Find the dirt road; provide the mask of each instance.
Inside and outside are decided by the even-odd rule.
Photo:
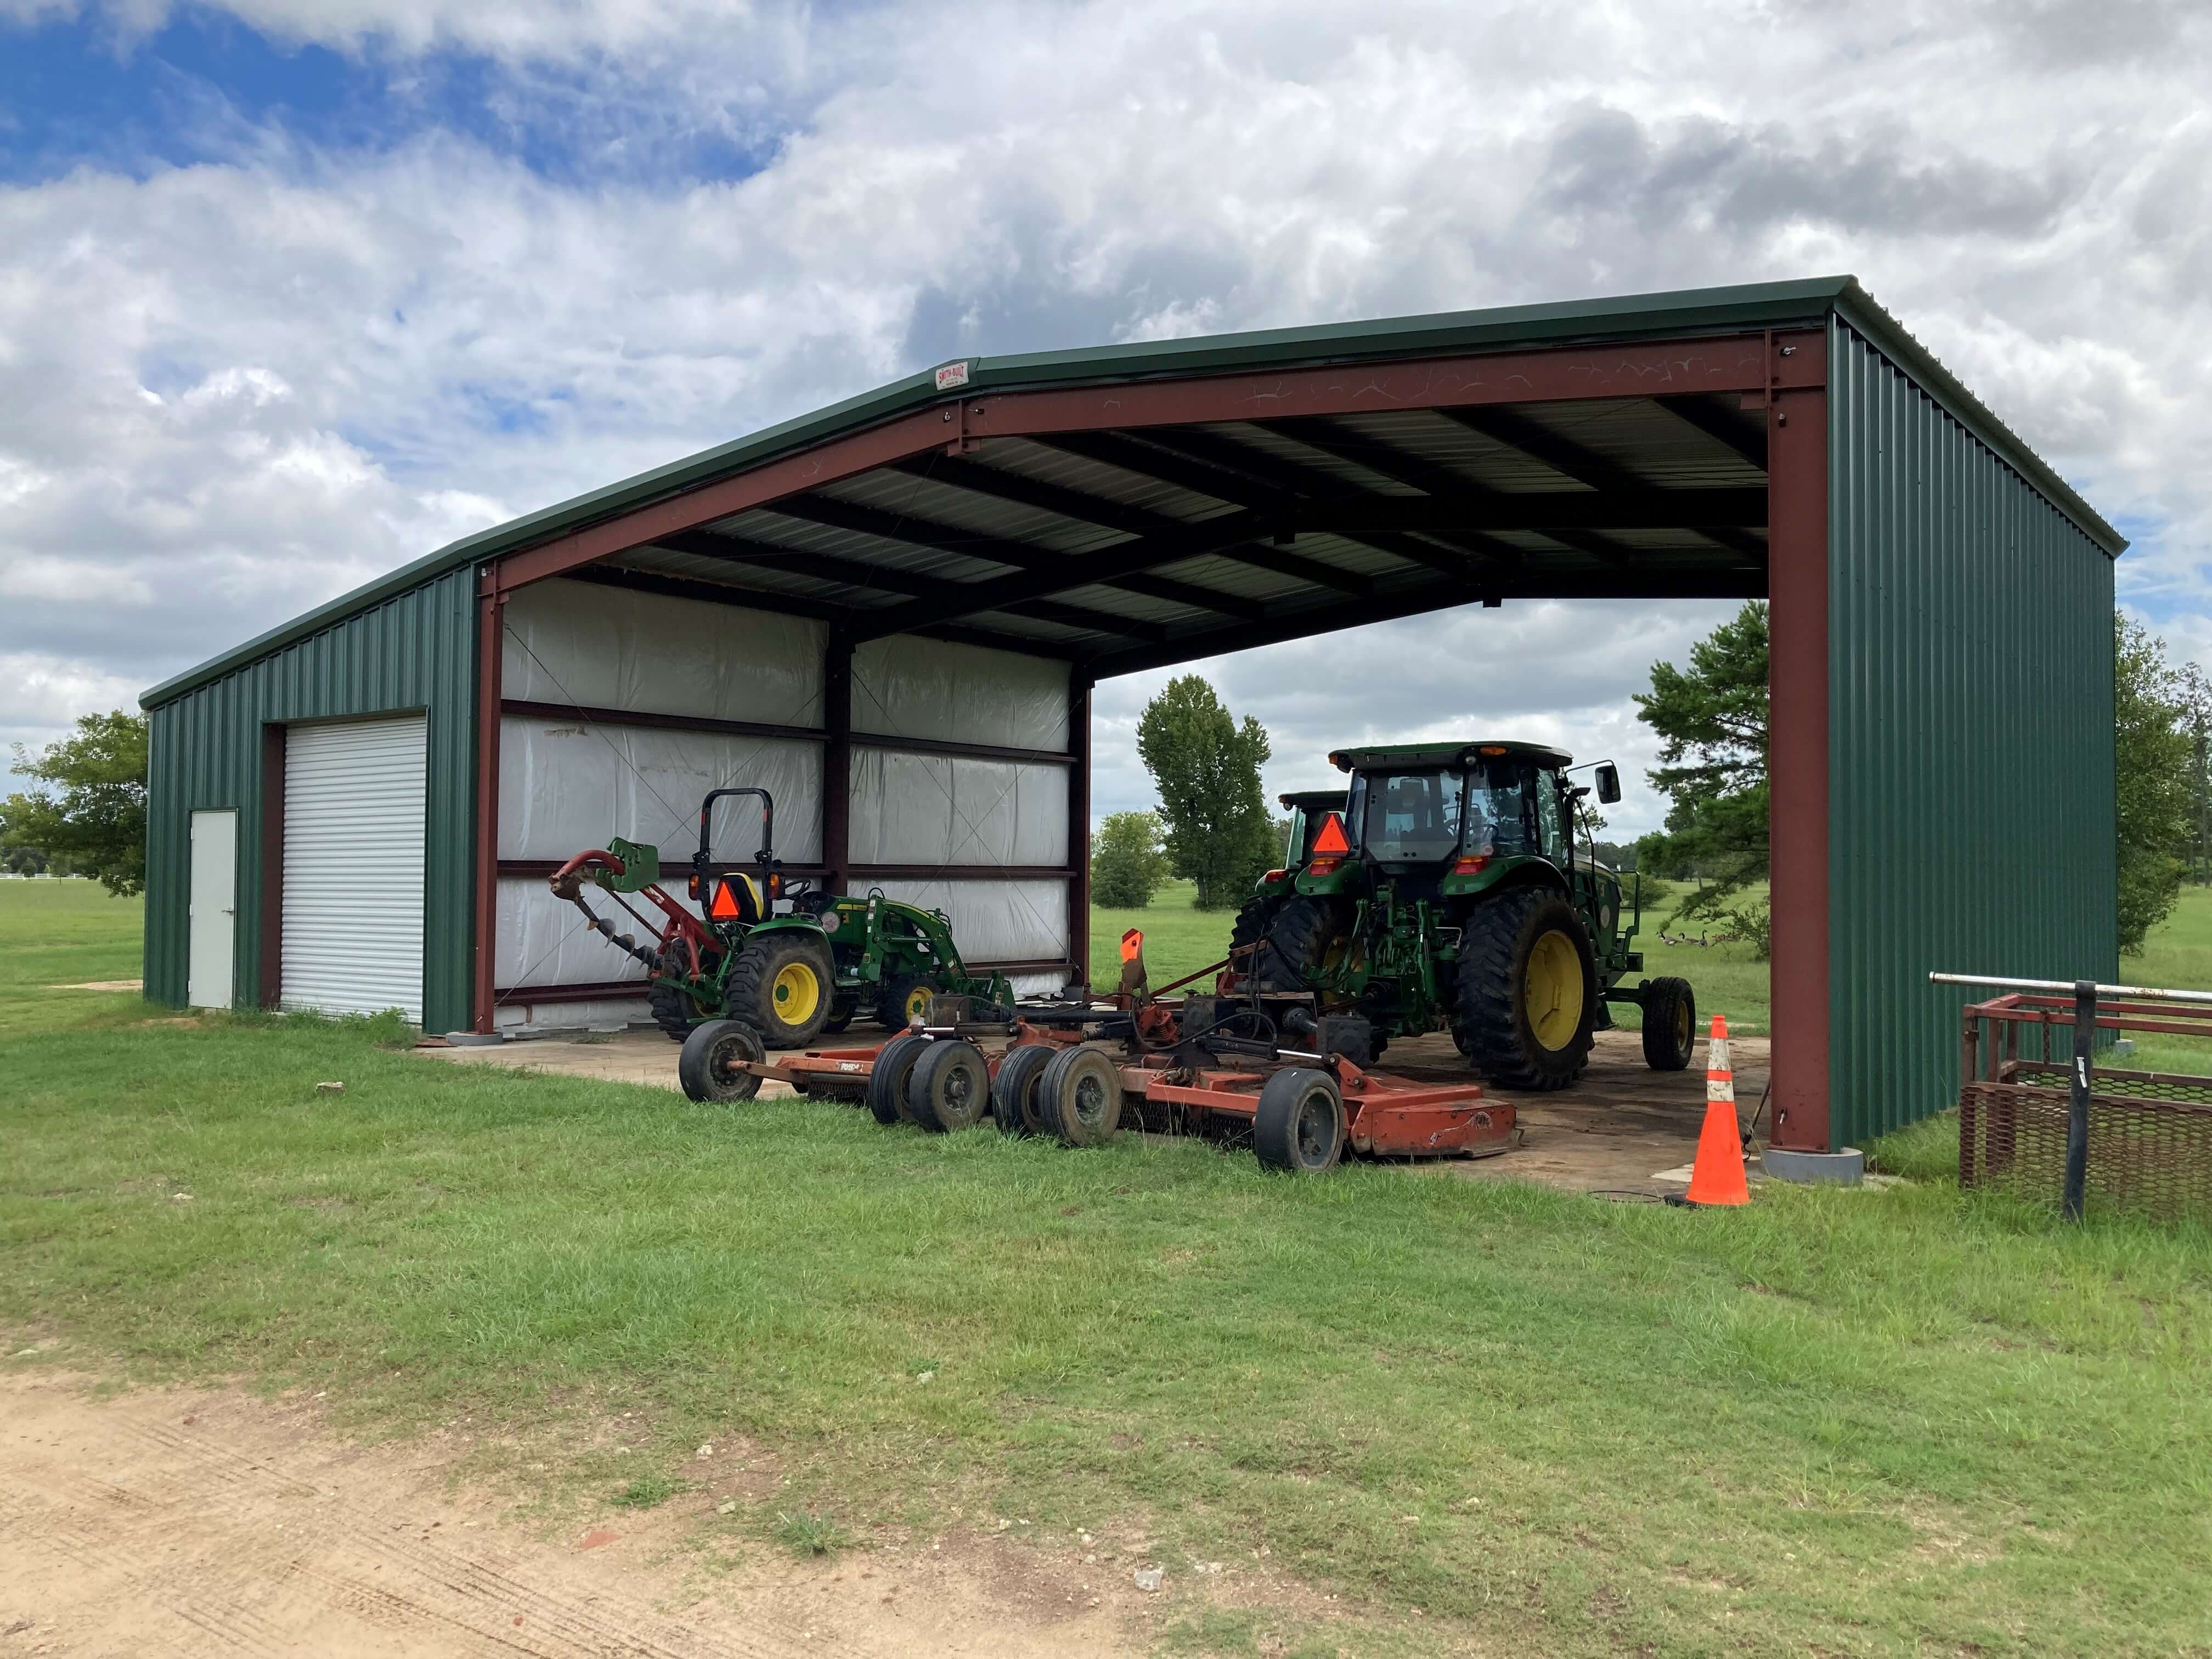
[[[1144,1651],[1152,1607],[1127,1576],[988,1538],[861,1549],[823,1563],[799,1563],[760,1543],[699,1546],[717,1522],[713,1492],[684,1493],[651,1510],[610,1510],[552,1535],[514,1520],[505,1502],[453,1481],[457,1449],[432,1441],[362,1447],[331,1430],[312,1402],[271,1402],[240,1393],[149,1390],[98,1401],[83,1381],[33,1369],[0,1380],[0,1656],[239,1655],[635,1656],[781,1659],[787,1656],[1091,1656]]]

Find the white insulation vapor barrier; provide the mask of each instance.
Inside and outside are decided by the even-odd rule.
[[[611,835],[658,846],[664,869],[687,862],[696,848],[698,808],[708,790],[726,787],[765,787],[774,799],[775,853],[790,863],[818,863],[822,851],[821,774],[823,746],[811,742],[510,716],[501,720],[499,854],[501,859],[564,860],[580,850],[605,847]],[[761,846],[760,802],[740,797],[715,804],[710,856],[726,861],[750,862]]]
[[[852,860],[857,864],[1062,866],[1067,861],[1069,805],[1066,768],[1054,765],[1000,762],[862,748],[857,741],[852,753],[849,836]]]
[[[853,665],[852,722],[854,732],[1066,752],[1069,746],[1070,667],[1056,660],[908,635],[896,635],[863,643],[855,649]]]
[[[868,888],[921,908],[945,911],[963,958],[970,962],[1063,960],[1066,957],[1066,884],[1061,880],[890,880],[867,884]]]
[[[556,579],[521,588],[506,604],[501,690],[507,699],[819,728],[823,722],[823,624],[811,619]]]
[[[556,898],[543,878],[502,878],[498,884],[495,988],[501,994],[495,1012],[495,1027],[501,1030],[617,1026],[651,1018],[641,994],[646,969],[592,930],[573,904]],[[507,996],[518,988],[602,983],[637,981],[641,992],[637,999],[531,1004],[526,989]],[[584,896],[593,910],[649,948],[662,918],[657,908],[631,895],[628,901],[653,925],[643,927],[623,912],[611,896],[587,885]],[[677,901],[696,913],[679,883],[669,890]]]

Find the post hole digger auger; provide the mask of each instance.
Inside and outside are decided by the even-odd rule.
[[[1004,975],[972,975],[955,945],[945,915],[872,893],[858,897],[818,892],[805,881],[789,882],[773,851],[773,799],[765,789],[732,787],[712,790],[704,799],[687,891],[706,913],[698,916],[661,886],[658,848],[616,837],[567,861],[550,879],[552,892],[581,909],[592,928],[648,968],[647,996],[656,1022],[671,1038],[681,1042],[704,1021],[730,1019],[743,1023],[769,1048],[799,1048],[824,1030],[841,1031],[864,1009],[887,1028],[903,1029],[921,1016],[933,994],[963,995],[1002,1007],[1014,1000]],[[761,802],[761,843],[750,873],[741,869],[717,870],[710,856],[711,820],[716,801],[732,796],[755,797]],[[582,895],[586,882],[608,893],[653,936],[643,944],[593,911]],[[658,924],[630,907],[623,895],[636,894],[660,912]]]

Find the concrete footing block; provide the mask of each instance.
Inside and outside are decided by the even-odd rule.
[[[469,1031],[454,1031],[445,1034],[447,1042],[453,1046],[497,1046],[505,1041],[501,1034],[485,1034]]]
[[[1845,1148],[1835,1152],[1811,1152],[1784,1150],[1769,1146],[1761,1152],[1761,1164],[1766,1175],[1774,1179],[1796,1182],[1857,1186],[1864,1176],[1864,1155],[1859,1149]]]

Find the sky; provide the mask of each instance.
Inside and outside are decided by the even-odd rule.
[[[43,743],[181,669],[459,536],[951,357],[1849,271],[2135,542],[2118,567],[2121,599],[2185,656],[2212,663],[2212,7],[2145,0],[1960,0],[1948,6],[1776,0],[1576,0],[1576,3],[1209,3],[730,4],[699,0],[0,0],[0,742]],[[1328,750],[1347,742],[1477,734],[1539,738],[1623,763],[1615,834],[1655,828],[1664,810],[1642,778],[1655,750],[1629,699],[1731,607],[1565,601],[1450,612],[1212,660],[1196,669],[1272,733],[1271,790],[1326,785]],[[1162,673],[1100,687],[1094,805],[1102,812],[1151,804],[1133,731]]]

